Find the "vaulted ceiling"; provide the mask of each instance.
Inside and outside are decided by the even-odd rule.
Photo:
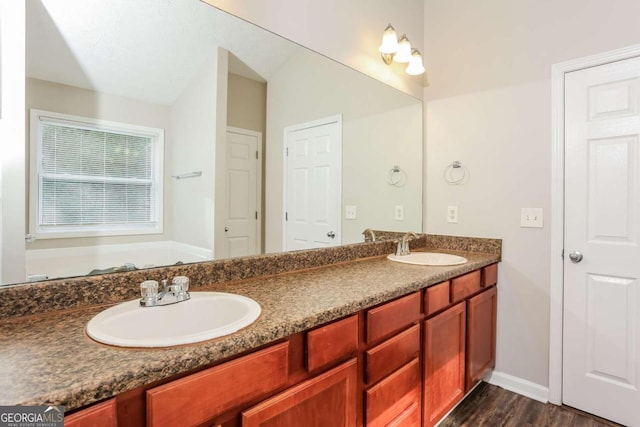
[[[166,105],[172,104],[204,63],[220,46],[233,53],[230,60],[231,71],[256,79],[267,79],[301,47],[276,35],[196,0],[29,0],[27,4],[27,75],[30,77]]]

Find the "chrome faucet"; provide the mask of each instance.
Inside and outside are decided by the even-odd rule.
[[[142,297],[140,300],[140,306],[145,307],[150,307],[167,305],[185,301],[190,299],[190,295],[188,291],[189,287],[189,278],[185,276],[177,276],[172,279],[170,286],[167,279],[162,280],[162,289],[158,293],[158,282],[154,280],[149,280],[142,282],[140,286]]]
[[[398,244],[396,252],[396,256],[404,256],[409,254],[410,252],[409,245],[408,241],[410,237],[417,238],[419,237],[416,233],[412,231],[408,231],[397,243]]]
[[[376,238],[373,230],[369,228],[366,228],[362,233],[364,236],[365,234],[365,242],[366,240],[366,235],[368,232],[371,236],[371,242],[375,242],[376,240]]]

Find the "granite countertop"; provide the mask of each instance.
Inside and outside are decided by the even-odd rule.
[[[200,287],[198,291],[217,291],[237,293],[254,299],[262,306],[262,314],[254,324],[234,334],[201,343],[171,348],[149,349],[129,349],[100,345],[85,335],[85,324],[106,306],[97,306],[8,319],[0,321],[0,405],[36,405],[49,404],[64,405],[68,411],[147,384],[201,367],[361,310],[498,261],[501,256],[494,254],[438,250],[466,257],[469,262],[461,266],[431,267],[395,263],[380,256],[278,275]]]

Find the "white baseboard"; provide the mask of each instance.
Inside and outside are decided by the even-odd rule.
[[[505,389],[541,402],[546,404],[549,400],[549,390],[548,388],[524,379],[501,372],[493,371],[485,377],[484,380],[493,385],[501,387]]]

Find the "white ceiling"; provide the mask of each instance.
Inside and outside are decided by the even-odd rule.
[[[250,78],[267,80],[276,70],[302,47],[269,32],[196,0],[28,0],[27,5],[27,75],[31,77],[122,96],[168,105],[173,103],[199,69],[219,46],[232,52],[230,70]]]

